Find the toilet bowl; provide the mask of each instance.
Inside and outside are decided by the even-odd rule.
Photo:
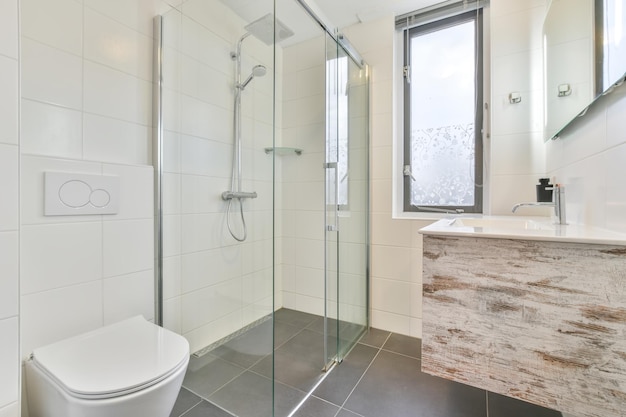
[[[109,326],[46,346],[35,349],[25,364],[28,405],[30,417],[169,417],[180,389],[189,360],[189,345],[185,338],[149,322],[138,316]]]

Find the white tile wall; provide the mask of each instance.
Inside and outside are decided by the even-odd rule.
[[[34,348],[137,314],[153,318],[153,173],[151,152],[152,128],[152,28],[154,16],[169,9],[168,2],[160,0],[116,1],[101,0],[77,1],[21,0],[21,50],[22,62],[19,189],[20,193],[20,329],[22,340],[18,356],[23,358]],[[120,177],[120,208],[118,215],[43,217],[43,173],[47,171],[56,171],[114,175]],[[12,27],[17,28],[17,2],[2,0],[0,4],[0,75],[3,82],[12,71],[5,58],[17,58],[17,30],[14,35],[14,50],[4,32]],[[17,90],[15,81],[11,88],[1,85],[0,105],[1,117],[0,143],[17,144],[17,122],[12,130],[11,120],[17,120]],[[17,166],[17,155],[14,162],[1,160],[0,189],[17,203]],[[0,245],[5,253],[17,253],[4,225],[15,223],[17,215],[5,215],[5,203],[0,208]],[[17,303],[3,300],[14,289],[3,281],[2,310]],[[3,273],[10,273],[18,265],[4,264],[6,257],[0,267]],[[14,10],[13,21],[6,21],[4,12]],[[1,145],[0,158],[7,158],[7,145]],[[13,113],[4,98],[14,96]],[[5,372],[1,372],[0,384],[4,384]],[[0,414],[6,410],[0,398]],[[18,348],[17,337],[13,337],[14,347]]]
[[[0,354],[0,417],[17,417],[19,413],[20,366],[19,355],[20,342],[19,321],[19,205],[18,201],[19,179],[19,136],[18,132],[19,92],[18,8],[20,3],[16,0],[0,0],[0,193],[3,197],[0,201]]]
[[[556,140],[547,143],[547,162],[549,174],[555,177],[566,186],[566,197],[568,221],[587,224],[620,232],[626,232],[625,212],[626,208],[626,191],[622,180],[624,173],[624,163],[626,156],[626,138],[623,133],[626,126],[623,116],[623,110],[626,103],[626,89],[622,86],[598,102],[584,117],[578,119]]]

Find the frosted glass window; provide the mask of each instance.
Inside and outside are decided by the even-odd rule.
[[[429,211],[461,209],[465,212],[482,212],[482,142],[476,138],[476,132],[481,130],[482,72],[478,14],[474,12],[411,29],[408,33],[406,49],[405,106],[405,211]]]

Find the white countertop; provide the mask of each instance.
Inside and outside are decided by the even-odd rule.
[[[601,244],[626,246],[626,234],[589,226],[574,224],[561,225],[552,223],[550,219],[546,217],[494,216],[455,216],[442,219],[426,227],[422,228],[419,232],[424,235],[453,236],[487,238],[530,240]]]

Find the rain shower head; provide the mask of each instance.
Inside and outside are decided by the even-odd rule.
[[[274,14],[270,13],[246,25],[244,29],[268,45],[272,45],[275,41],[280,42],[294,35],[294,32],[279,20],[274,18]],[[274,31],[274,21],[277,23]]]
[[[266,75],[267,71],[266,67],[262,65],[257,65],[255,66],[254,66],[251,73],[244,82],[239,85],[239,89],[242,90],[251,82],[254,77],[261,77],[265,75]]]

